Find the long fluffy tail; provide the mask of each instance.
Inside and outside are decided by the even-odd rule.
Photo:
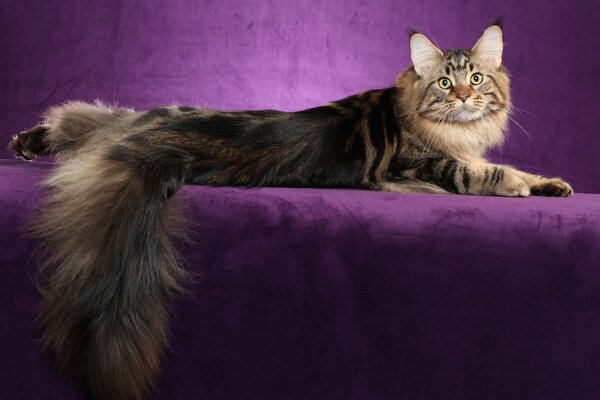
[[[141,399],[147,394],[158,371],[161,357],[167,342],[170,298],[180,290],[185,274],[179,266],[172,239],[183,237],[181,215],[174,193],[184,182],[186,155],[171,147],[159,148],[145,147],[122,141],[65,159],[45,182],[49,190],[42,212],[32,228],[42,240],[45,257],[42,273],[45,282],[42,288],[43,299],[40,319],[45,328],[44,345],[55,354],[60,364],[88,386],[94,399]]]

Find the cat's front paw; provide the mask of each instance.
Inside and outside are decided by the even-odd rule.
[[[530,189],[532,195],[542,196],[565,197],[572,195],[574,192],[571,186],[566,182],[559,178],[553,178],[547,179],[545,178],[538,181],[531,185]]]
[[[520,182],[513,185],[505,185],[501,188],[497,189],[495,194],[499,196],[516,197],[528,197],[531,193],[529,188],[524,182]]]
[[[15,152],[16,157],[29,161],[35,159],[36,157],[49,154],[48,147],[44,141],[44,137],[48,129],[48,126],[39,125],[29,130],[20,132],[19,134],[15,135],[9,143],[9,148]]]
[[[504,170],[502,177],[499,181],[494,188],[494,195],[500,196],[515,197],[527,197],[531,194],[530,189],[526,182],[520,177],[516,174],[509,170]]]

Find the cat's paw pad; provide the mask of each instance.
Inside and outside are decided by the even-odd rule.
[[[542,196],[565,197],[572,195],[574,192],[572,188],[568,183],[564,181],[559,178],[553,178],[549,179],[544,179],[539,182],[537,182],[530,187],[532,195]]]
[[[49,154],[48,147],[43,139],[48,129],[48,126],[39,125],[29,130],[23,131],[13,137],[9,144],[9,148],[15,152],[16,157],[29,161],[35,159],[36,157]]]

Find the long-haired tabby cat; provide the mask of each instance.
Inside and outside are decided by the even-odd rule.
[[[526,197],[531,195],[568,196],[573,192],[570,186],[558,178],[549,179],[485,161],[484,151],[502,142],[511,106],[508,75],[501,63],[503,45],[501,27],[497,24],[488,27],[472,49],[441,51],[419,32],[410,36],[412,65],[402,73],[391,88],[367,91],[326,105],[297,112],[261,111],[223,112],[187,107],[163,107],[144,112],[72,101],[47,111],[45,123],[17,135],[9,145],[24,160],[47,154],[57,154],[58,165],[45,183],[49,191],[34,228],[45,249],[43,300],[40,318],[45,328],[44,344],[56,355],[59,363],[87,385],[94,399],[142,399],[151,389],[167,341],[169,299],[182,288],[186,276],[178,264],[171,240],[180,234],[175,192],[184,184],[362,188],[398,192],[448,193]]]

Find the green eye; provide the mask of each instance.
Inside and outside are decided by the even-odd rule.
[[[450,88],[452,84],[450,80],[451,79],[445,78],[447,77],[443,77],[438,80],[439,87],[445,90]]]
[[[476,73],[472,75],[471,76],[470,80],[472,85],[478,85],[482,82],[483,78],[483,77],[480,73]]]

